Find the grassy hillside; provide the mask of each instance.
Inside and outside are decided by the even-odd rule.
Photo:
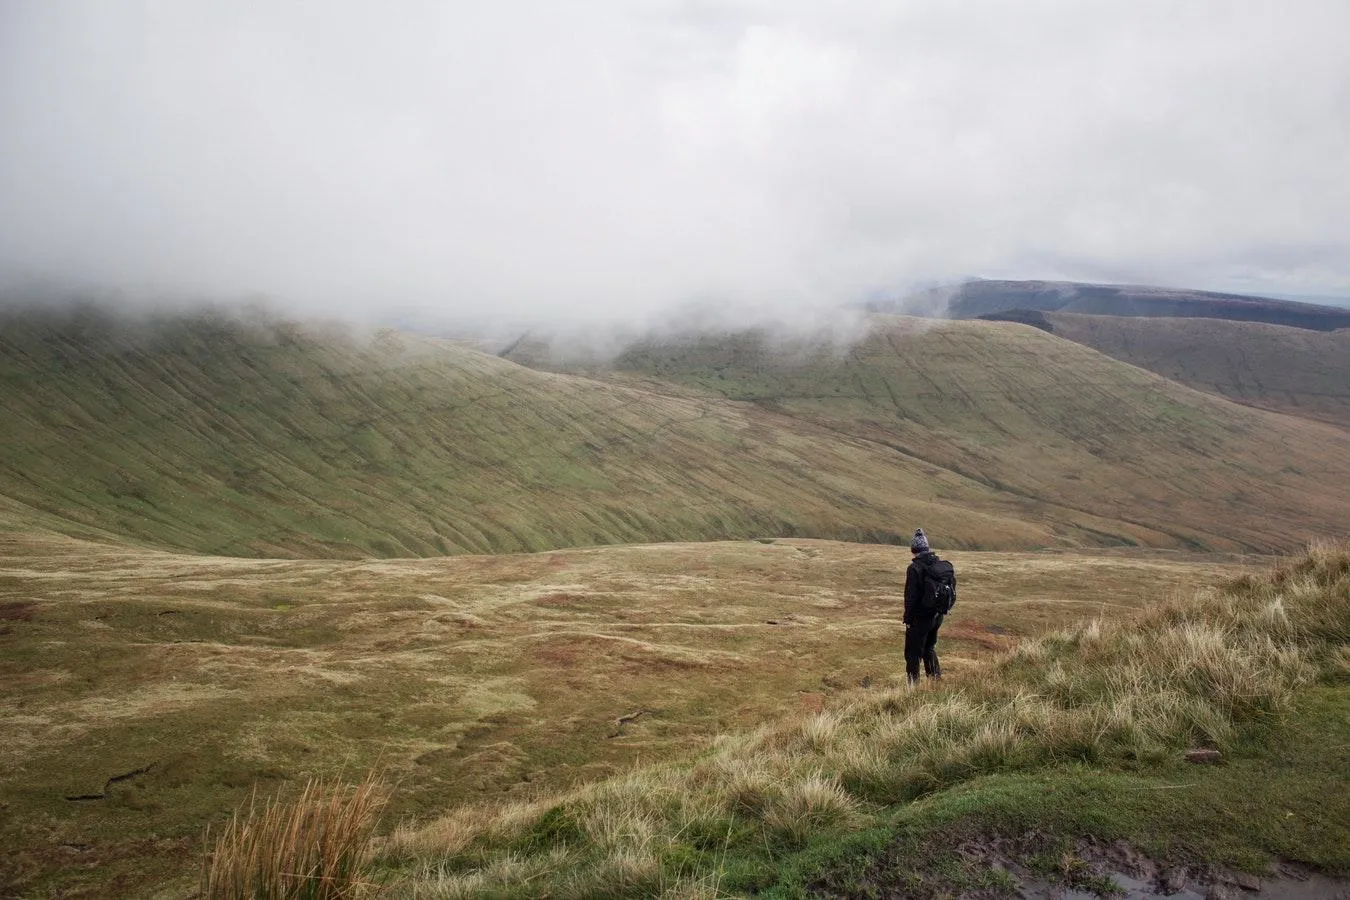
[[[1341,429],[1254,409],[1204,394],[1031,327],[1009,323],[881,318],[875,331],[859,344],[846,348],[775,341],[757,333],[638,344],[615,360],[615,368],[641,376],[649,386],[671,381],[834,429],[838,434],[865,438],[1025,500],[1023,515],[1033,518],[1039,509],[1074,509],[1098,519],[1168,534],[1174,542],[1198,547],[1271,548],[1324,533],[1344,534],[1350,499],[1350,435]]]
[[[387,333],[368,340],[281,323],[198,316],[129,321],[86,309],[70,314],[0,312],[0,413],[6,436],[0,447],[0,524],[21,530],[39,527],[90,537],[121,536],[158,545],[231,555],[413,556],[463,552],[503,552],[604,543],[776,535],[885,540],[921,521],[964,546],[1027,547],[1094,539],[1088,529],[1112,528],[1079,515],[1023,521],[1016,498],[860,439],[844,439],[821,427],[713,398],[678,397],[528,369],[456,344]]]
[[[903,548],[802,540],[593,548],[528,555],[465,556],[420,560],[254,560],[165,553],[52,537],[0,537],[0,764],[8,776],[0,782],[0,896],[122,897],[147,895],[169,883],[189,893],[206,823],[219,823],[255,786],[263,793],[306,779],[378,768],[399,787],[388,821],[432,819],[461,804],[523,801],[702,748],[718,734],[891,688],[903,677],[897,592],[908,553]],[[944,667],[956,683],[983,657],[1069,619],[1122,613],[1244,572],[1233,560],[1153,550],[1037,553],[952,553],[962,572],[961,603],[944,629]]]
[[[889,541],[923,523],[949,546],[1021,548],[1054,545],[1130,544],[1269,550],[1342,530],[1350,496],[1350,434],[1209,398],[1063,340],[1004,323],[933,323],[881,318],[879,330],[855,347],[787,346],[750,335],[635,347],[617,363],[636,377],[600,379],[535,371],[454,343],[391,333],[362,339],[331,329],[203,315],[130,321],[86,309],[71,313],[0,313],[0,414],[8,425],[0,453],[0,527],[47,530],[231,555],[361,557],[534,550],[593,544],[782,535]]]
[[[1350,328],[1328,333],[1256,323],[1200,319],[1125,318],[1049,312],[1044,318],[1055,334],[1187,385],[1243,403],[1350,427]]]

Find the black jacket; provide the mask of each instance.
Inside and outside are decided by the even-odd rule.
[[[904,596],[904,607],[903,622],[908,625],[914,621],[916,612],[919,608],[923,583],[923,569],[932,563],[938,561],[939,557],[933,551],[929,550],[914,556],[907,569]]]

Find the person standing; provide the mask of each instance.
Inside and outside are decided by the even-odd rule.
[[[906,627],[904,651],[908,681],[912,685],[918,682],[921,661],[926,676],[935,679],[942,678],[936,647],[938,633],[946,613],[954,606],[956,598],[956,577],[951,563],[940,559],[930,548],[928,538],[920,527],[914,534],[911,544],[912,559],[906,572],[903,621]]]

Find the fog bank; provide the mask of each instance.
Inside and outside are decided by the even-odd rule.
[[[821,317],[837,306],[964,276],[1062,278],[1290,294],[1350,294],[1350,115],[1349,5],[1333,0],[1256,3],[1075,0],[850,2],[444,3],[183,2],[11,0],[0,7],[0,280],[46,279],[114,288],[124,297],[257,297],[310,314],[507,322],[671,321],[696,308],[737,319]]]

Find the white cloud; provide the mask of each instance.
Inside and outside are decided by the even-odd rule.
[[[1350,180],[1350,61],[1340,44],[1350,29],[1350,6],[1336,0],[1275,3],[926,0],[912,2],[578,3],[132,2],[13,0],[0,8],[0,270],[166,291],[270,294],[314,309],[368,312],[415,306],[461,315],[613,316],[642,314],[678,303],[815,308],[884,288],[949,277],[1085,277],[1312,294],[1350,289]]]

